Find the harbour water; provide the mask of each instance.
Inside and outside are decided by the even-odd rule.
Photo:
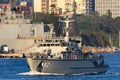
[[[120,80],[120,53],[116,53],[118,54],[103,54],[104,58],[105,56],[105,61],[109,66],[109,68],[107,72],[103,74],[91,75],[77,74],[76,76],[75,74],[67,76],[56,74],[49,74],[41,73],[31,72],[28,67],[26,60],[27,59],[21,59],[15,58],[17,59],[13,59],[5,58],[7,59],[0,58],[0,80]]]

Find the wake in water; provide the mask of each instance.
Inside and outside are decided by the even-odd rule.
[[[56,75],[61,76],[66,74],[53,73],[43,73],[35,71],[31,71],[29,72],[25,72],[17,74],[20,75],[25,75],[38,76],[42,76],[40,75],[45,76],[58,76]],[[82,75],[91,74],[89,73],[80,73],[78,74],[67,74],[70,75],[74,75],[72,76],[77,75]],[[97,74],[95,71],[94,73],[90,73],[93,74]]]
[[[120,73],[120,72],[107,72],[104,74],[110,75],[108,74],[119,75]]]
[[[17,75],[29,75],[33,76],[36,75],[34,76],[42,75],[46,76],[53,75],[65,75],[63,74],[51,73],[42,73],[35,71],[31,71],[29,72],[20,73]]]

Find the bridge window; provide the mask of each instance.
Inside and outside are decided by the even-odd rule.
[[[43,46],[46,46],[46,44],[43,44]]]
[[[50,44],[47,44],[47,46],[50,46]]]
[[[51,46],[54,46],[54,44],[51,44]]]

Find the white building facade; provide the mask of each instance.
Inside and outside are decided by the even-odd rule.
[[[33,3],[34,1],[34,12],[38,12],[49,13],[51,10],[51,5],[54,4],[55,6],[55,10],[57,10],[59,14],[60,13],[64,13],[66,10],[73,11],[73,2],[75,1],[76,3],[76,13],[79,14],[85,14],[86,15],[92,12],[93,10],[94,12],[94,0],[34,0]]]
[[[109,10],[112,14],[112,17],[115,18],[119,16],[120,16],[120,0],[95,0],[95,11],[99,13],[100,17],[102,15],[107,15],[108,13]]]

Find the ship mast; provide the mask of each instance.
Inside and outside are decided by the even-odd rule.
[[[66,20],[60,20],[60,22],[64,22],[66,26],[65,27],[65,33],[66,37],[65,35],[65,41],[68,42],[69,42],[69,30],[70,26],[69,28],[69,23],[75,21],[73,20],[69,20],[69,18],[66,18]]]
[[[66,12],[65,10],[66,14],[64,14],[64,16],[65,20],[59,20],[59,22],[64,22],[65,24],[65,41],[68,42],[69,42],[69,32],[70,26],[69,28],[69,23],[74,21],[75,20],[71,20],[68,14],[69,12],[70,14],[71,6],[71,0],[65,0],[65,2]]]

